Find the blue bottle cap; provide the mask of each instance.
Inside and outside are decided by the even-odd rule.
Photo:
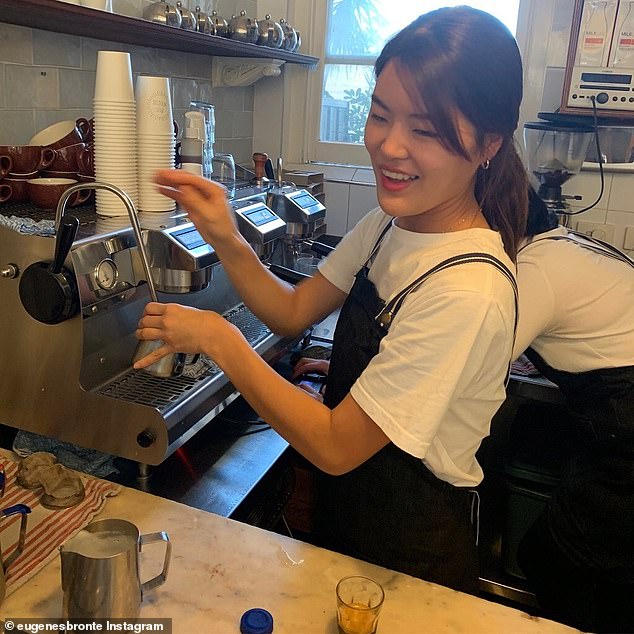
[[[242,616],[240,623],[240,630],[241,634],[271,634],[273,631],[273,617],[267,610],[260,608],[255,608],[247,610]]]

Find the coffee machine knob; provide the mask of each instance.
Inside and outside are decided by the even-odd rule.
[[[25,309],[35,320],[48,324],[57,324],[74,316],[79,308],[79,295],[74,275],[63,266],[65,260],[75,239],[80,222],[74,216],[64,216],[61,221],[56,240],[55,249],[55,256],[53,262],[35,262],[25,269],[20,279],[19,286],[19,295]]]
[[[601,92],[596,96],[596,100],[599,104],[603,104],[607,103],[609,99],[609,95],[605,92]]]
[[[143,448],[147,448],[151,446],[156,441],[156,437],[153,431],[149,429],[145,429],[137,435],[137,443]]]

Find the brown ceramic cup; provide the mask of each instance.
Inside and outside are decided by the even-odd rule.
[[[27,189],[27,180],[35,178],[38,176],[38,172],[34,172],[26,177],[22,176],[18,177],[11,175],[6,178],[3,182],[11,186],[12,194],[8,200],[12,203],[16,203],[25,202],[29,200]]]
[[[54,160],[50,165],[50,170],[60,172],[70,172],[79,170],[79,156],[85,151],[86,145],[83,143],[78,143],[64,147],[55,150],[56,156]]]
[[[36,145],[22,145],[14,146],[4,145],[0,147],[0,155],[7,155],[11,157],[12,163],[11,174],[25,175],[48,168],[53,162],[56,156],[55,150]]]
[[[5,182],[1,182],[0,185],[0,203],[8,201],[12,196],[13,191],[11,186]]]
[[[36,178],[27,181],[27,189],[29,198],[34,205],[40,209],[49,210],[56,209],[58,203],[62,195],[68,188],[77,183],[77,180],[61,178]],[[88,199],[91,192],[88,190],[79,191],[72,195],[69,201],[69,206],[76,206],[85,203]]]
[[[62,171],[50,170],[46,170],[42,172],[41,171],[40,176],[44,178],[58,178],[65,179],[78,180],[78,171]]]
[[[58,150],[57,149],[83,142],[91,135],[92,126],[88,120],[84,118],[80,118],[75,121],[62,121],[54,124],[37,133],[30,141],[30,145],[41,145]]]
[[[11,157],[7,155],[0,155],[0,179],[5,177],[11,172],[13,164]]]

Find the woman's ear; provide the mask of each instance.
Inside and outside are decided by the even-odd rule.
[[[503,142],[503,136],[496,134],[486,134],[484,140],[482,156],[483,160],[490,160],[494,158],[498,152]]]

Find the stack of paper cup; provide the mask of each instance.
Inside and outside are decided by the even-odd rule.
[[[93,105],[94,109],[94,132],[95,174],[96,180],[116,185],[127,193],[134,203],[138,203],[136,131],[136,105],[134,97],[130,57],[129,53],[116,51],[98,51],[95,90]],[[127,215],[127,211],[122,201],[115,195],[104,190],[96,190],[96,210],[98,214],[109,216]]]
[[[139,209],[145,212],[164,212],[173,210],[176,206],[175,201],[159,193],[153,179],[157,170],[167,168],[175,168],[175,143],[169,79],[165,77],[147,76],[138,76],[136,83],[138,163]]]

